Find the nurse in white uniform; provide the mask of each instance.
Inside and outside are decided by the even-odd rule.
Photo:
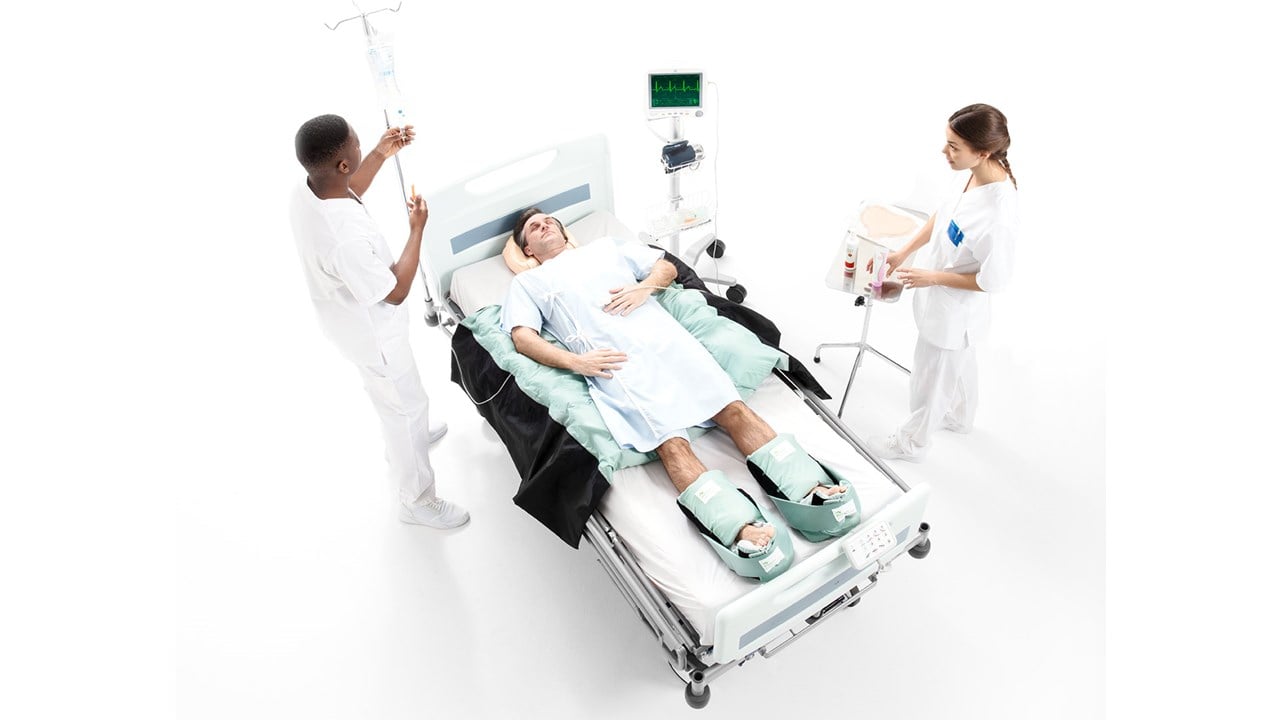
[[[932,434],[939,428],[964,433],[972,429],[977,401],[977,372],[974,346],[985,334],[990,324],[990,292],[1000,291],[1010,283],[1017,230],[1017,186],[1007,156],[1010,141],[1005,115],[991,105],[977,104],[962,108],[949,118],[943,152],[952,170],[963,171],[952,191],[908,245],[888,256],[888,272],[895,272],[906,288],[914,290],[913,312],[919,332],[910,384],[910,415],[893,435],[871,440],[872,451],[884,458],[917,461],[926,455]],[[920,249],[914,267],[901,267],[907,258]]]
[[[295,187],[290,207],[293,230],[309,291],[323,330],[347,358],[357,366],[381,423],[388,463],[398,489],[401,521],[437,528],[453,528],[468,522],[468,512],[437,495],[428,446],[445,434],[446,426],[429,426],[429,404],[409,343],[408,315],[401,303],[408,296],[418,263],[427,207],[420,196],[410,197],[410,235],[397,261],[360,198],[385,160],[413,140],[412,126],[389,129],[362,162],[358,138],[343,117],[325,114],[303,123],[295,138],[296,153],[308,176]]]

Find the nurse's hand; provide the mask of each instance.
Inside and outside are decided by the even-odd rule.
[[[611,296],[609,302],[602,308],[606,313],[627,316],[631,311],[645,303],[654,290],[650,288],[636,285],[632,286],[614,288],[609,290]]]
[[[626,353],[608,348],[593,350],[587,353],[577,355],[577,366],[572,369],[582,375],[608,378],[612,378],[612,371],[619,370],[627,358]]]
[[[421,195],[415,195],[411,196],[407,205],[409,212],[409,221],[411,230],[421,231],[425,226],[428,216],[428,209],[424,200]]]
[[[912,289],[929,286],[938,285],[938,273],[934,271],[911,267],[903,269],[898,272],[898,277],[902,280],[905,287]]]
[[[898,252],[894,252],[887,255],[885,262],[886,263],[885,274],[886,277],[890,275],[899,267],[904,263],[906,258],[905,254]],[[866,267],[867,272],[873,272],[873,260],[868,260]]]
[[[415,137],[414,126],[406,124],[403,128],[399,127],[388,128],[381,137],[374,149],[385,159],[394,155],[402,148],[412,143]]]

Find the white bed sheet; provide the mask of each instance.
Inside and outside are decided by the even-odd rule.
[[[598,508],[636,557],[643,570],[682,613],[705,644],[711,644],[715,615],[722,607],[760,585],[734,574],[719,558],[676,505],[676,492],[660,462],[617,471]],[[792,432],[805,450],[846,477],[858,492],[864,519],[871,516],[903,493],[899,487],[869,464],[779,379],[771,375],[746,402],[778,432]],[[450,296],[466,316],[490,304],[502,304],[514,275],[499,255],[454,271]],[[742,488],[781,523],[781,516],[750,473],[731,439],[721,431],[712,431],[693,441],[695,452],[707,467],[724,471],[732,483]],[[599,211],[567,227],[580,245],[606,235],[635,239],[635,235],[611,214]],[[822,547],[792,532],[797,564]]]

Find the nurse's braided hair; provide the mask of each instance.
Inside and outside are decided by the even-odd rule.
[[[989,152],[991,159],[996,161],[1007,174],[1016,188],[1017,182],[1012,171],[1006,154],[1011,143],[1007,127],[1007,119],[1001,111],[990,105],[979,103],[966,106],[952,114],[949,119],[949,128],[976,152]]]

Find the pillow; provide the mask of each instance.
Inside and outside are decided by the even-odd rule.
[[[540,263],[536,258],[526,255],[516,243],[513,234],[505,244],[503,251],[503,257],[509,269],[516,274],[537,267]],[[573,235],[566,230],[565,234],[567,243],[574,248],[579,246]]]

